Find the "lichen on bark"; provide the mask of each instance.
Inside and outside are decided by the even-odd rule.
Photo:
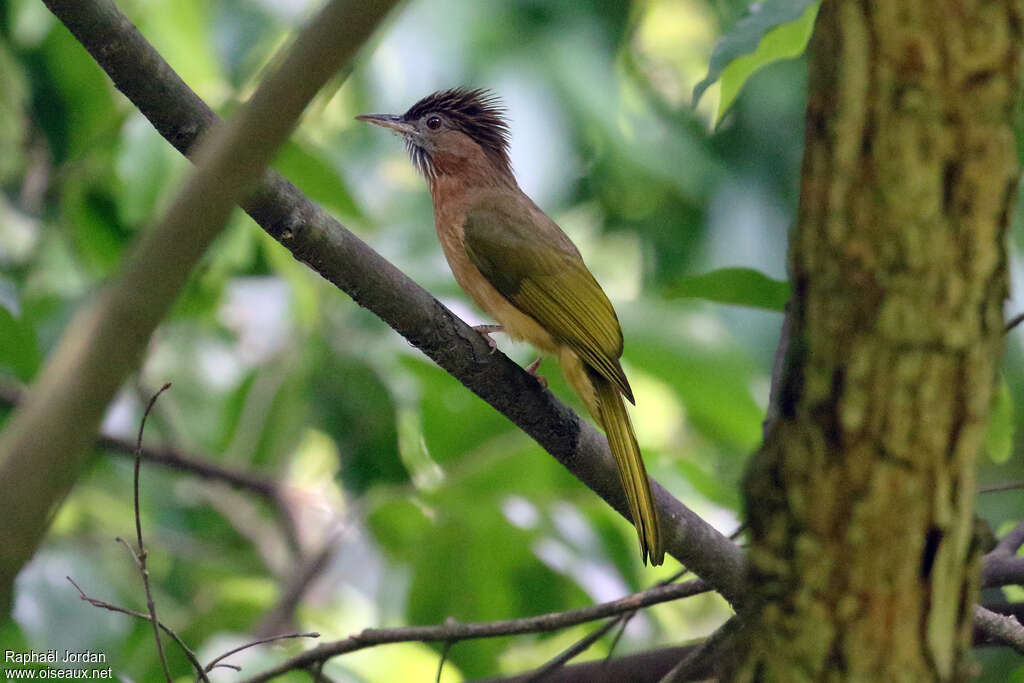
[[[752,540],[750,558],[753,607],[743,615],[745,655],[728,666],[730,680],[954,681],[965,677],[979,557],[972,538],[976,459],[983,446],[1001,350],[1002,306],[1007,290],[1005,235],[1019,177],[1012,118],[1018,86],[1018,58],[1021,48],[1021,8],[1018,0],[824,0],[811,42],[809,95],[799,217],[791,238],[792,328],[780,389],[779,414],[749,469],[744,485]]]

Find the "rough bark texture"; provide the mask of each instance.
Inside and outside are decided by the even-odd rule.
[[[792,238],[793,328],[780,397],[780,415],[749,470],[745,486],[752,534],[751,589],[756,605],[744,615],[747,654],[726,674],[729,680],[800,681],[947,681],[964,679],[980,560],[972,536],[976,457],[982,448],[1001,348],[1002,303],[1008,289],[1004,239],[1017,185],[1017,160],[1011,123],[1021,45],[1020,7],[1016,0],[825,0],[811,44],[811,75],[799,220]]]

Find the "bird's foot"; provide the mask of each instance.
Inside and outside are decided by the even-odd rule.
[[[480,325],[474,326],[474,329],[484,337],[490,348],[490,353],[493,354],[497,348],[497,344],[490,335],[492,333],[501,332],[505,330],[503,325]]]
[[[526,367],[526,371],[538,381],[538,382],[545,390],[548,386],[546,378],[537,374],[538,369],[543,359],[543,356],[539,356],[536,360]]]

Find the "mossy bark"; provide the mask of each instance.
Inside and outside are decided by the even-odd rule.
[[[966,677],[973,604],[977,594],[979,555],[972,540],[976,461],[982,449],[1000,357],[1007,274],[1005,235],[1017,185],[1017,158],[1012,124],[1021,46],[1021,9],[1017,0],[824,0],[811,43],[811,73],[799,218],[791,243],[792,331],[780,388],[779,414],[750,468],[744,485],[752,536],[750,589],[755,607],[743,615],[746,639],[743,657],[729,664],[726,679],[769,681],[954,681]]]

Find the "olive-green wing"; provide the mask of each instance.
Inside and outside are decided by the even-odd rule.
[[[470,260],[490,283],[519,310],[533,318],[558,341],[569,346],[590,366],[614,384],[632,402],[632,393],[618,360],[622,352],[622,333],[615,313],[607,297],[585,265],[576,249],[556,224],[539,210],[515,202],[506,210],[496,203],[485,203],[466,213],[465,243]]]

